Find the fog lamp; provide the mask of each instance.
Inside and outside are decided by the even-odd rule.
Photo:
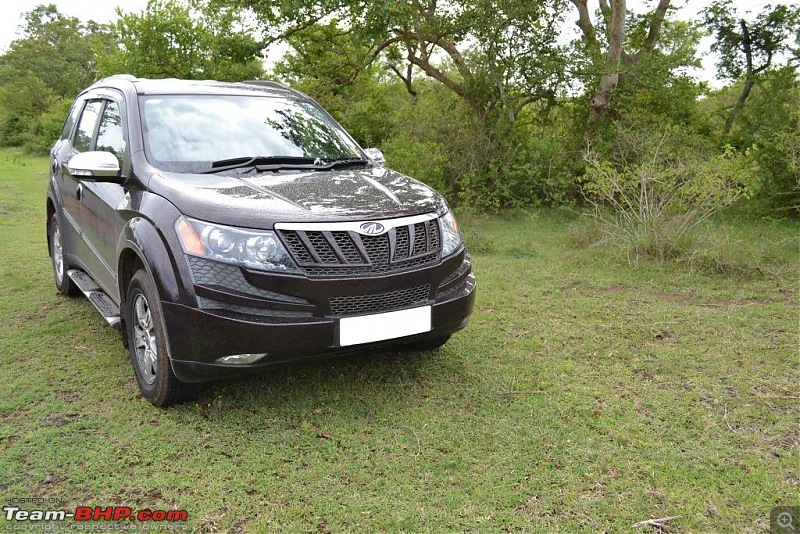
[[[237,364],[241,365],[254,363],[268,355],[266,353],[256,354],[251,354],[242,354],[226,356],[217,359],[217,363],[228,364]]]

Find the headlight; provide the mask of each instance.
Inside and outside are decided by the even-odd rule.
[[[274,232],[267,230],[253,230],[237,228],[204,222],[182,216],[176,223],[175,227],[184,252],[188,254],[253,269],[294,273],[300,272]]]
[[[440,217],[442,232],[442,238],[443,244],[442,257],[446,257],[455,252],[463,245],[463,239],[460,232],[459,232],[457,223],[451,211]]]

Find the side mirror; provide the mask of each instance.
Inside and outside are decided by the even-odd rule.
[[[364,151],[369,160],[378,165],[382,165],[386,162],[386,158],[380,149],[376,148],[365,148]]]
[[[67,165],[69,173],[77,178],[92,181],[96,181],[118,183],[122,183],[123,179],[120,175],[120,168],[118,159],[113,153],[105,151],[90,151],[77,154],[70,159]]]

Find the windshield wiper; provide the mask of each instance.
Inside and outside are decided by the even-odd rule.
[[[258,168],[267,165],[283,166],[287,165],[304,167],[314,165],[315,158],[295,156],[246,156],[213,161],[210,168],[200,170],[195,172],[203,174],[208,173],[214,173],[239,168],[254,167]]]
[[[252,157],[243,157],[220,160],[213,162],[211,168],[195,171],[199,173],[215,173],[240,168],[254,167],[258,171],[262,172],[286,169],[305,170],[327,170],[349,166],[364,166],[368,164],[368,160],[359,158],[328,160],[320,158],[316,158],[292,156],[256,156]]]
[[[328,161],[318,167],[326,169],[345,167],[348,166],[365,166],[369,164],[369,161],[361,158],[353,158],[349,159],[343,159]]]

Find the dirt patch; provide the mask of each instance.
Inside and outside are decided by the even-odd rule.
[[[51,426],[60,427],[64,426],[80,417],[80,414],[76,412],[69,412],[71,413],[59,414],[52,414],[45,416],[42,420],[42,424],[46,426]]]
[[[70,390],[56,390],[55,393],[56,397],[66,402],[73,402],[77,400],[78,396],[74,391]]]

